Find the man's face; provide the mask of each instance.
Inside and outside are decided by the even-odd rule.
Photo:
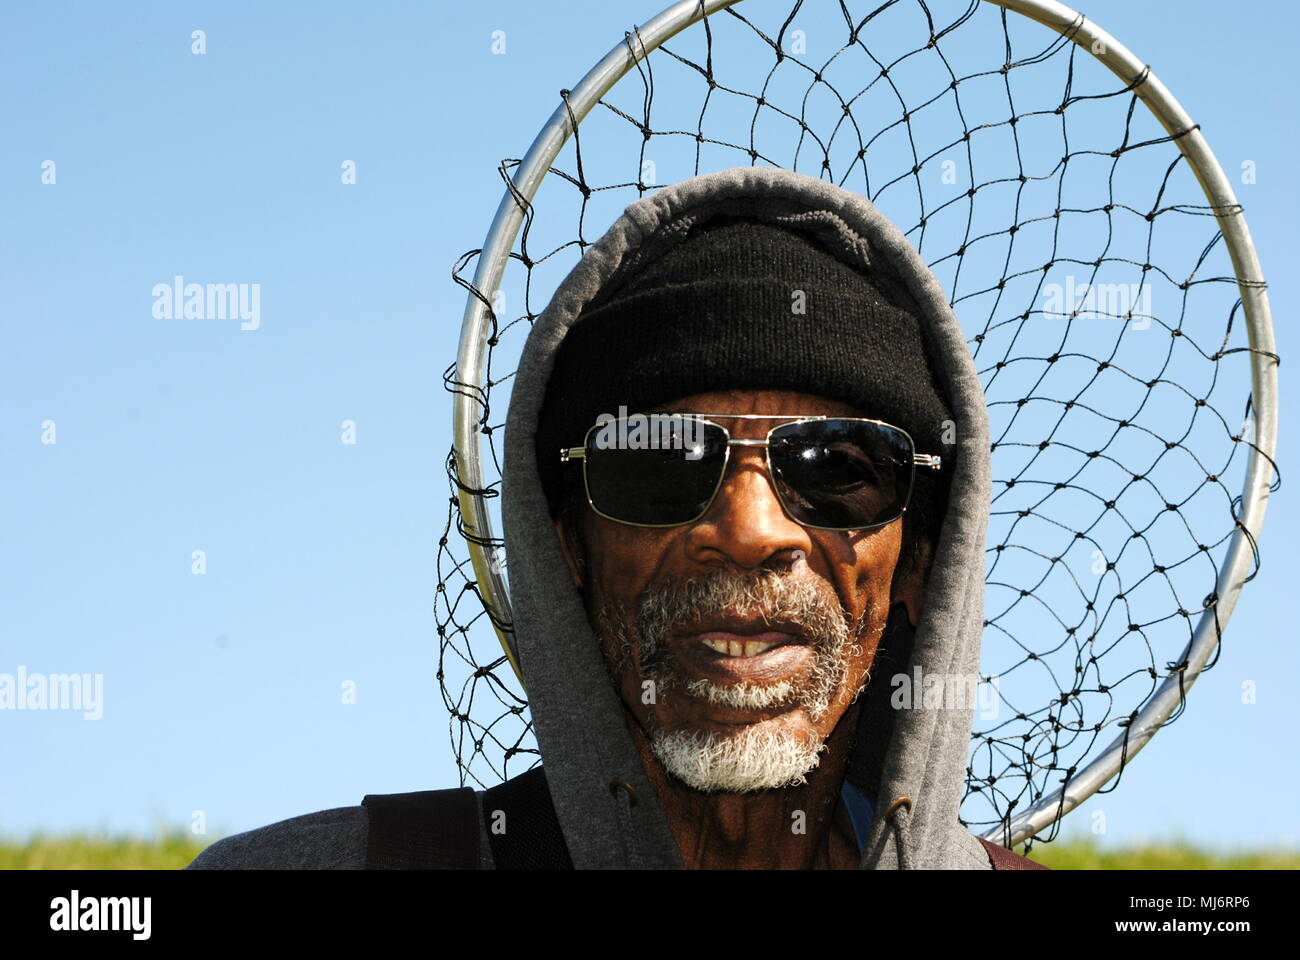
[[[893,583],[902,541],[902,519],[868,532],[827,531],[802,526],[785,515],[768,476],[763,448],[733,446],[724,481],[708,511],[692,524],[663,528],[636,527],[607,520],[585,507],[575,529],[556,523],[574,581],[581,590],[604,656],[624,700],[664,768],[696,790],[743,792],[798,783],[818,762],[825,741],[866,682],[891,602],[905,602],[915,623],[921,598],[921,570]],[[684,398],[661,408],[678,412],[784,415],[865,416],[849,405],[801,393],[763,390],[713,392]],[[762,439],[779,420],[720,420],[734,438]]]

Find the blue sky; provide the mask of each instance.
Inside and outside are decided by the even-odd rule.
[[[91,722],[72,712],[0,711],[0,831],[188,828],[202,810],[210,837],[360,800],[364,794],[447,787],[457,782],[445,712],[435,679],[434,550],[445,520],[450,404],[440,374],[453,361],[464,297],[449,275],[458,256],[480,244],[502,191],[496,163],[522,154],[567,87],[657,6],[577,0],[552,6],[515,1],[484,4],[47,3],[12,8],[0,41],[0,437],[6,483],[0,522],[0,671],[103,673],[104,717]],[[1300,681],[1293,546],[1300,534],[1300,509],[1287,486],[1268,508],[1261,573],[1243,594],[1217,666],[1196,683],[1188,711],[1127,769],[1122,786],[1066,820],[1066,829],[1088,830],[1088,811],[1105,811],[1105,843],[1181,834],[1215,846],[1300,844],[1294,684]],[[1292,4],[1097,0],[1084,11],[1147,61],[1200,125],[1230,177],[1253,160],[1256,183],[1233,182],[1246,209],[1269,287],[1282,358],[1293,354],[1297,197]],[[157,319],[151,289],[179,275],[195,281],[260,284],[260,328],[245,332],[234,319]],[[1284,363],[1280,443],[1284,477],[1295,429]],[[342,421],[356,424],[356,444],[340,443]],[[355,161],[356,184],[341,184],[341,164]],[[40,443],[45,420],[55,421],[57,444]],[[193,30],[206,31],[206,53],[191,52]],[[1257,703],[1241,704],[1242,683],[1256,684]],[[505,30],[506,53],[492,53],[494,30]],[[55,161],[56,183],[41,183],[44,161]],[[346,682],[355,683],[356,703],[340,703]],[[207,573],[190,572],[201,548]],[[589,240],[608,223],[592,217]]]

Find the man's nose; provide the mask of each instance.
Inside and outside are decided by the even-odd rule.
[[[715,566],[730,563],[743,568],[789,564],[799,555],[807,556],[812,551],[812,543],[806,528],[792,520],[785,514],[768,475],[765,459],[761,450],[747,450],[738,457],[739,448],[733,448],[731,461],[721,487],[705,515],[693,524],[687,535],[686,547],[689,558],[704,565]]]

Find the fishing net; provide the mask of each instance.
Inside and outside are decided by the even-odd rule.
[[[491,320],[484,379],[473,383],[451,365],[445,387],[479,402],[482,483],[468,493],[483,500],[498,532],[501,444],[512,376],[525,336],[560,280],[629,203],[667,183],[738,165],[779,166],[825,179],[869,198],[907,235],[948,293],[985,387],[991,424],[993,485],[980,691],[961,816],[970,829],[983,834],[1063,787],[1100,749],[1120,737],[1159,684],[1187,668],[1186,652],[1202,615],[1216,615],[1218,572],[1238,522],[1247,460],[1254,449],[1251,362],[1239,282],[1212,207],[1175,141],[1139,100],[1146,73],[1127,84],[1066,35],[983,2],[789,3],[751,0],[707,15],[647,54],[585,115],[529,201],[514,192],[524,218],[497,289],[479,290],[470,279],[480,249],[462,256],[452,276],[485,306]],[[438,672],[463,785],[490,786],[539,762],[524,694],[496,637],[511,626],[489,611],[469,559],[456,450],[446,459],[451,495],[437,558]],[[499,539],[471,537],[508,582],[509,550]],[[624,36],[626,51],[640,57],[641,30]],[[519,159],[499,165],[508,190]]]

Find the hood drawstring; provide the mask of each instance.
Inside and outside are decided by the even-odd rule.
[[[886,820],[892,825],[900,870],[911,870],[912,840],[910,834],[910,815],[912,807],[912,800],[907,797],[898,797],[891,804],[886,814]]]
[[[609,783],[609,792],[614,798],[617,806],[620,824],[620,833],[625,840],[628,853],[628,866],[632,869],[644,869],[644,863],[636,830],[632,820],[631,809],[637,805],[639,799],[636,790],[626,781],[616,780]]]

